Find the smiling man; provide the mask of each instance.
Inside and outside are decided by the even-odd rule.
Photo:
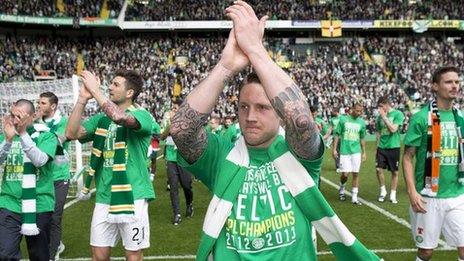
[[[95,176],[96,190],[96,202],[91,227],[90,243],[92,247],[93,260],[109,260],[111,248],[116,245],[121,236],[127,260],[143,260],[142,249],[148,248],[150,244],[150,235],[148,213],[148,201],[154,199],[154,190],[146,167],[148,146],[151,138],[154,121],[149,112],[134,102],[142,90],[143,84],[143,79],[136,71],[117,71],[109,87],[109,98],[104,95],[100,89],[100,81],[96,75],[88,71],[81,73],[84,85],[80,90],[79,97],[70,118],[66,132],[67,138],[73,140],[78,138],[81,143],[93,141],[93,146],[90,164],[91,168],[82,192],[82,198],[88,198],[91,181]],[[81,124],[81,116],[89,99],[95,98],[103,112],[91,117]]]

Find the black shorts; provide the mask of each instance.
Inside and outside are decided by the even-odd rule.
[[[386,149],[384,149],[378,148],[376,154],[376,168],[386,169],[393,172],[394,171],[398,171],[399,166],[400,152],[400,148]]]

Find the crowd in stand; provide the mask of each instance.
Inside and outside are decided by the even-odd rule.
[[[267,14],[273,20],[318,20],[331,18],[350,20],[395,19],[462,19],[464,15],[464,6],[461,1],[447,0],[419,0],[415,1],[405,0],[388,1],[384,0],[328,0],[323,2],[316,0],[282,0],[278,1],[268,0],[248,0],[259,16]],[[163,21],[176,20],[226,20],[224,9],[230,4],[230,0],[180,0],[176,1],[166,0],[150,0],[148,1],[130,1],[126,14],[126,20],[134,21],[159,20]],[[57,8],[55,0],[39,0],[35,1],[23,0],[16,1],[10,0],[2,0],[0,7],[0,13],[16,15],[45,16],[99,17],[104,0],[63,0],[64,10]],[[124,0],[107,0],[111,18],[116,18],[121,8]]]
[[[63,0],[63,11],[58,7],[56,0],[36,0],[32,1],[28,0],[2,0],[0,6],[0,13],[12,15],[39,16],[38,17],[99,17],[102,7],[104,1],[100,0]],[[110,14],[110,18],[116,18],[122,6],[123,0],[107,0],[107,6]]]
[[[437,66],[445,64],[454,64],[464,69],[464,56],[461,48],[453,42],[434,38],[381,38],[372,37],[352,39],[338,44],[288,45],[288,39],[269,38],[267,44],[270,54],[276,59],[283,59],[291,63],[287,70],[300,86],[308,98],[311,105],[317,105],[323,118],[328,118],[333,108],[345,108],[355,101],[362,101],[366,108],[366,119],[373,120],[376,109],[377,100],[381,95],[390,94],[395,104],[406,113],[412,109],[410,101],[416,100],[419,104],[431,97],[430,89],[431,73]],[[110,38],[84,39],[22,38],[7,37],[0,46],[0,81],[12,81],[31,80],[35,69],[55,70],[59,78],[69,77],[75,73],[78,53],[82,55],[86,68],[98,72],[106,86],[113,72],[119,68],[132,68],[140,71],[145,78],[146,90],[139,98],[139,102],[151,110],[154,116],[159,120],[170,106],[176,84],[182,87],[179,98],[185,97],[206,75],[209,70],[217,63],[221,49],[225,42],[224,38],[168,38],[140,37],[114,39]],[[242,73],[226,88],[214,113],[222,117],[235,112],[238,85],[243,77]]]
[[[327,1],[323,4],[315,0],[283,0],[279,1],[265,0],[249,0],[248,2],[252,5],[259,16],[268,14],[272,20],[319,20],[331,17],[339,19],[352,20],[387,19],[460,19],[464,17],[464,6],[460,1],[446,0],[417,0],[415,4],[410,4],[410,0],[397,0],[393,1],[379,0],[355,0]],[[142,4],[135,2],[129,6],[126,15],[126,20],[206,20],[226,20],[224,10],[231,1],[225,0],[181,0],[177,1],[161,0],[151,0],[146,4]]]

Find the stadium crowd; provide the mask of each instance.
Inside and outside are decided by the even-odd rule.
[[[411,4],[409,0],[386,1],[382,0],[370,1],[366,0],[358,1],[354,0],[332,1],[322,4],[314,0],[285,0],[281,1],[261,0],[249,0],[259,15],[269,15],[272,20],[318,20],[332,18],[348,20],[397,19],[459,19],[464,17],[464,6],[459,1],[445,0],[441,1],[435,0],[424,0]],[[177,1],[159,0],[152,0],[148,1],[134,1],[129,4],[126,14],[126,20],[135,21],[158,20],[162,21],[177,20],[225,20],[224,8],[231,2],[227,0],[181,0]],[[50,0],[27,1],[23,0],[19,1],[3,0],[0,9],[0,13],[15,15],[46,16],[51,17],[59,16],[82,17],[99,17],[104,0],[63,0],[63,10],[57,7],[56,1]],[[122,7],[124,0],[108,0],[107,4],[110,11],[110,18],[116,18]]]
[[[318,106],[322,117],[328,119],[333,108],[346,108],[354,100],[364,101],[366,118],[372,120],[369,125],[372,132],[378,97],[384,94],[391,94],[394,102],[400,109],[407,112],[413,109],[410,100],[422,103],[430,97],[431,93],[424,87],[429,86],[432,71],[441,64],[453,63],[464,69],[464,57],[461,48],[451,41],[445,41],[433,38],[398,38],[394,39],[372,37],[351,39],[339,44],[290,45],[288,39],[269,38],[267,44],[269,52],[276,60],[285,60],[291,64],[286,68],[310,99],[310,104]],[[170,106],[171,99],[175,94],[182,98],[206,76],[206,72],[217,62],[224,42],[224,38],[162,38],[144,37],[122,38],[117,39],[105,38],[89,40],[39,37],[35,38],[21,38],[7,37],[0,49],[0,82],[31,80],[35,70],[55,70],[59,78],[70,77],[75,71],[79,53],[81,54],[86,68],[98,72],[106,86],[117,68],[133,68],[140,71],[145,78],[146,90],[139,98],[139,102],[149,108],[157,119],[162,119],[164,113]],[[224,92],[214,113],[223,117],[233,112],[236,106],[237,88],[243,76],[239,75]],[[176,83],[181,89],[180,93],[174,93]]]
[[[442,1],[434,0],[426,0],[418,1],[414,4],[409,4],[410,0],[392,1],[378,0],[372,1],[366,0],[358,1],[354,0],[336,1],[326,1],[326,4],[320,4],[319,1],[297,0],[285,0],[281,1],[261,0],[250,0],[249,3],[254,7],[257,14],[262,15],[268,14],[272,20],[319,20],[331,17],[339,19],[352,20],[387,19],[461,19],[464,15],[464,6],[457,1],[446,0]],[[135,2],[128,9],[126,13],[126,20],[162,20],[225,20],[226,18],[223,10],[231,2],[226,0],[202,0],[198,1],[190,0],[171,1],[163,0],[152,0],[146,5]]]
[[[7,0],[2,0],[0,7],[0,13],[12,15],[18,15],[54,17],[99,17],[102,7],[104,1],[100,0],[63,0],[63,10],[57,7],[57,1],[51,0],[43,0],[31,1],[23,0],[19,1]],[[107,3],[110,18],[116,18],[122,6],[123,0],[108,0]]]

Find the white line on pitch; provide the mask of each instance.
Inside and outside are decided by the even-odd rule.
[[[68,202],[64,205],[64,209],[66,209],[70,207],[80,201],[78,197],[76,197],[76,198]],[[95,191],[95,188],[91,189],[89,192],[91,196]]]
[[[411,225],[405,219],[401,218],[394,214],[384,209],[379,207],[373,203],[362,198],[358,196],[358,200],[365,205],[382,214],[388,218],[393,220],[409,229],[411,229]],[[326,178],[322,177],[321,176],[321,180],[332,187],[338,190],[339,189],[339,185],[338,185]],[[443,240],[439,239],[439,245],[440,245],[447,249],[450,248]],[[345,192],[348,196],[352,196],[352,195],[349,191],[345,191]]]
[[[370,249],[370,251],[372,251],[376,253],[400,253],[417,252],[417,249],[415,248],[404,248],[402,249]],[[456,249],[441,247],[437,248],[435,248],[434,251],[452,251]],[[330,251],[321,251],[317,252],[317,255],[332,255],[332,252]]]

